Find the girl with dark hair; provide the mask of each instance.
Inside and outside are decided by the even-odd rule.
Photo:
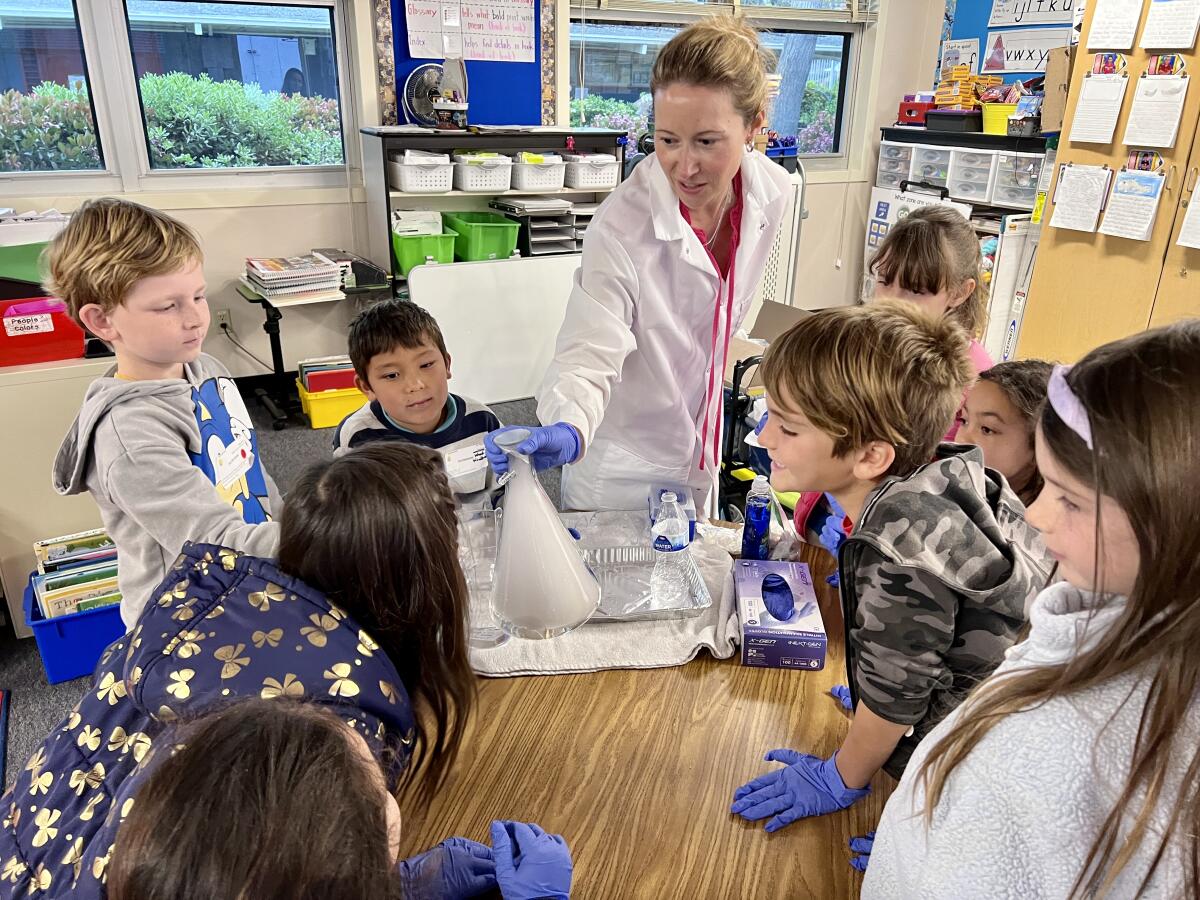
[[[923,740],[884,812],[863,885],[862,897],[1182,898],[1200,896],[1200,567],[1200,533],[1195,522],[1195,500],[1200,494],[1200,319],[1140,334],[1096,349],[1074,367],[1054,367],[1036,435],[1037,463],[1046,484],[1027,517],[1040,530],[1064,580],[1045,589],[1030,607],[1030,634],[960,707]]]
[[[476,696],[465,642],[467,591],[457,560],[457,521],[443,463],[437,453],[405,443],[384,443],[311,467],[292,491],[282,516],[279,563],[208,545],[189,544],[145,606],[134,629],[104,651],[90,690],[42,745],[0,803],[0,897],[39,892],[42,897],[102,898],[113,843],[124,812],[114,797],[170,724],[203,716],[241,697],[301,699],[325,706],[355,731],[381,765],[388,792],[411,787],[418,802],[436,791],[453,762]],[[473,848],[449,847],[445,853],[457,863],[473,867]],[[227,790],[220,799],[234,807],[238,799]]]
[[[562,838],[519,823],[492,823],[498,859],[490,847],[461,838],[450,838],[428,852],[396,865],[401,820],[381,769],[363,738],[334,713],[318,705],[285,699],[247,699],[167,733],[117,795],[114,807],[130,804],[110,852],[108,887],[109,900],[190,900],[199,896],[216,900],[341,900],[470,897],[499,890],[505,899],[566,896],[570,881],[548,885],[540,875],[548,865],[562,877],[565,846]],[[501,852],[510,834],[521,835],[521,849]]]

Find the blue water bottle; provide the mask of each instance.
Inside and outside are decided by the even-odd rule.
[[[771,517],[771,490],[768,477],[759,474],[755,479],[746,499],[742,547],[742,559],[767,560],[769,555],[769,533]]]

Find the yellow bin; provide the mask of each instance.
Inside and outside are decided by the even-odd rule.
[[[997,103],[985,103],[981,105],[983,120],[983,132],[988,134],[1007,135],[1008,131],[1008,117],[1017,111],[1017,104]]]
[[[367,399],[365,395],[356,388],[337,389],[309,393],[301,382],[297,379],[296,384],[304,414],[308,417],[312,428],[317,429],[337,426],[345,417],[363,406]]]

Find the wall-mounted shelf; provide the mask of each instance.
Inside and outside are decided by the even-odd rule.
[[[608,194],[615,188],[594,189],[578,188],[564,188],[556,190],[508,190],[500,192],[470,191],[455,190],[440,193],[389,191],[390,198],[409,200],[427,198],[431,199],[436,198],[465,197],[486,198],[501,196],[541,196],[574,195],[578,196]]]

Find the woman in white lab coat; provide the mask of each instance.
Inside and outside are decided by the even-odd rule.
[[[561,500],[565,509],[631,509],[644,507],[650,483],[669,482],[691,486],[699,507],[715,495],[721,430],[723,373],[730,335],[742,325],[783,219],[791,184],[787,171],[752,149],[752,137],[763,124],[767,93],[765,54],[753,29],[730,17],[716,17],[685,29],[660,51],[651,78],[655,117],[655,150],[603,203],[587,230],[582,259],[550,366],[538,396],[538,417],[549,426],[535,429],[517,451],[531,455],[536,469],[565,464]],[[498,472],[507,464],[490,435],[484,444]]]

